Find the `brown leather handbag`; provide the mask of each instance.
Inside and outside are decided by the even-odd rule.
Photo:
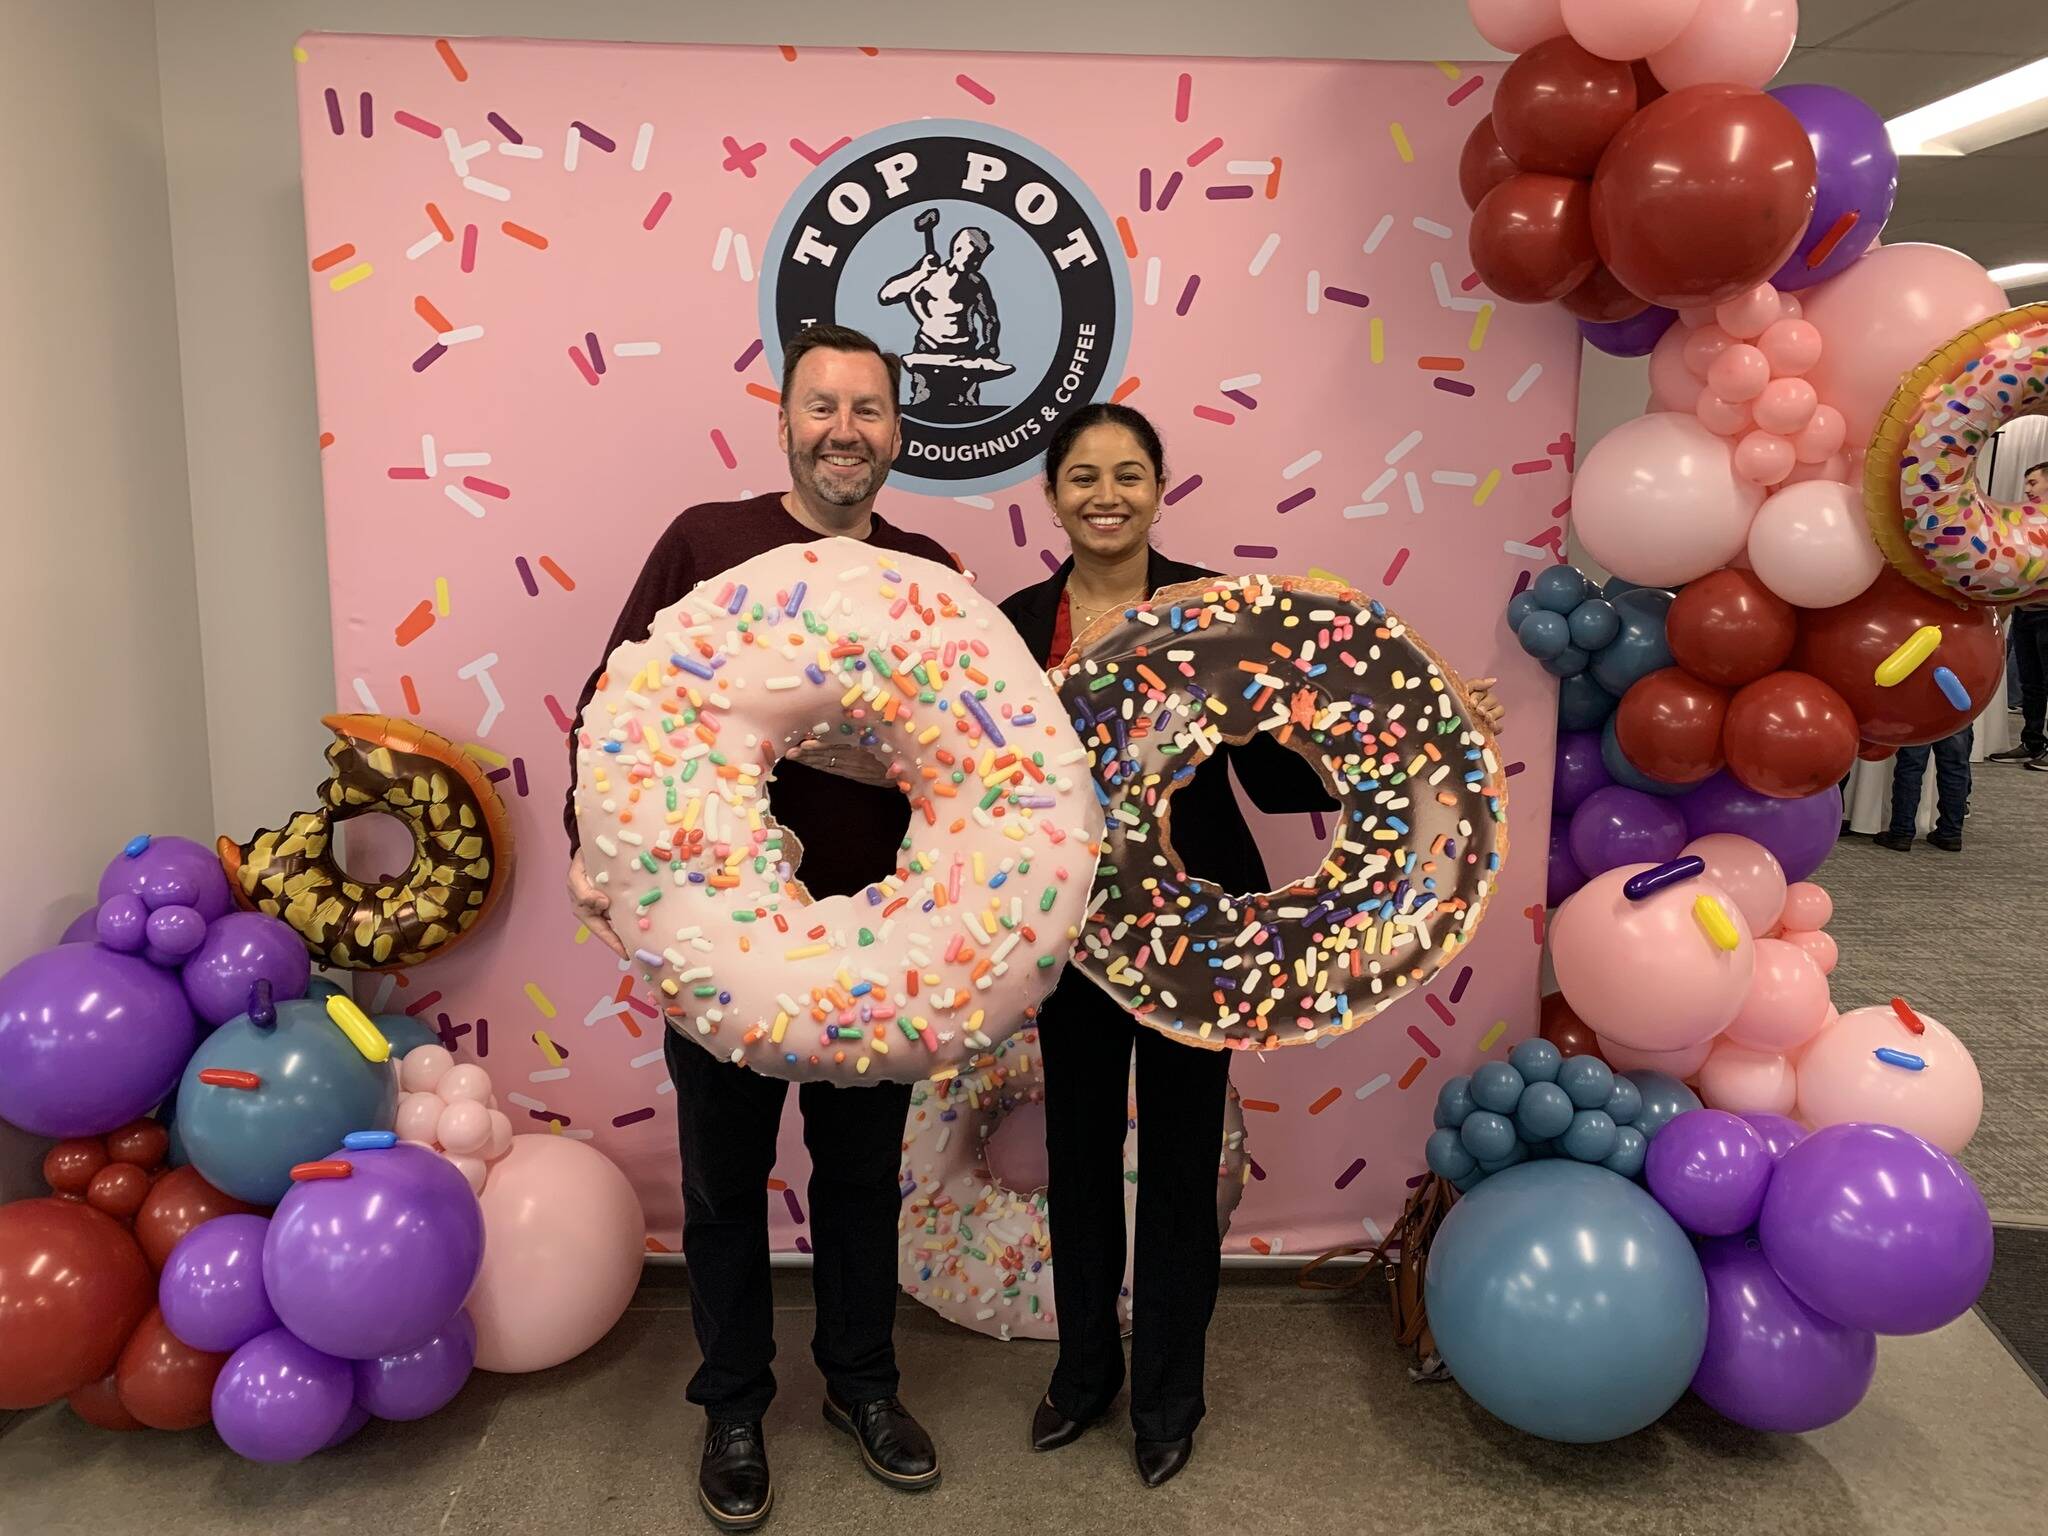
[[[1417,1355],[1410,1375],[1417,1380],[1448,1379],[1428,1325],[1424,1297],[1424,1275],[1431,1241],[1457,1196],[1448,1182],[1432,1174],[1415,1189],[1396,1222],[1379,1243],[1342,1246],[1324,1252],[1305,1266],[1297,1277],[1301,1289],[1337,1291],[1351,1290],[1376,1275],[1384,1275],[1396,1343]],[[1364,1261],[1339,1275],[1318,1273],[1334,1260],[1364,1255]]]

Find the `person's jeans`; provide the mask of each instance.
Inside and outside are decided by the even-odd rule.
[[[1961,836],[1972,784],[1970,756],[1974,737],[1974,725],[1929,746],[1900,747],[1896,755],[1892,783],[1891,834],[1908,838],[1914,837],[1924,774],[1931,754],[1935,768],[1937,791],[1937,816],[1934,834],[1958,840]]]
[[[2016,612],[2012,621],[2010,643],[2019,673],[2023,726],[2021,745],[2034,756],[2048,755],[2048,610],[2027,607]]]

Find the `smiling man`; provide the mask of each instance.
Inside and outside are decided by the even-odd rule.
[[[708,1416],[700,1470],[701,1507],[724,1530],[748,1530],[766,1518],[773,1496],[761,1421],[774,1392],[767,1196],[787,1083],[735,1066],[675,1033],[665,1031],[665,1059],[675,1087],[693,1323],[703,1356],[686,1394]],[[900,449],[900,361],[859,331],[823,324],[803,330],[786,348],[778,433],[793,480],[789,491],[685,509],[656,542],[577,705],[579,719],[613,649],[648,635],[656,617],[702,580],[775,547],[839,536],[950,564],[942,546],[875,516],[872,504]],[[865,1467],[890,1486],[913,1491],[934,1485],[940,1473],[931,1440],[899,1402],[892,1333],[897,1293],[898,1170],[911,1084],[886,1082],[852,1090],[814,1081],[798,1090],[805,1138],[813,1162],[809,1198],[816,1324],[811,1350],[826,1383],[825,1418],[857,1439]],[[832,772],[784,759],[771,784],[771,807],[804,848],[801,876],[813,895],[853,894],[892,869],[908,823],[909,804],[897,789],[843,777],[867,766],[865,754],[810,754]],[[608,922],[609,899],[585,874],[571,791],[565,818],[572,851],[568,880],[572,906],[594,934],[625,960],[627,950]]]

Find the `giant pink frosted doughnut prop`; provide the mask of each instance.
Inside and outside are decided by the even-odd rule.
[[[1081,928],[1103,826],[1082,746],[1042,671],[1011,624],[954,569],[846,539],[773,549],[704,582],[657,618],[648,637],[619,647],[579,725],[577,812],[587,870],[611,898],[611,920],[680,1033],[724,1058],[775,1077],[839,1082],[944,1079],[1014,1031],[1053,984]],[[802,847],[771,816],[766,781],[778,760],[822,745],[867,759],[912,800],[913,816],[895,871],[857,895],[813,899],[800,881]]]
[[[1027,1028],[950,1080],[918,1085],[907,1116],[902,1171],[903,1204],[899,1216],[899,1276],[903,1289],[950,1322],[999,1339],[1058,1337],[1046,1190],[1016,1190],[1001,1183],[989,1164],[988,1141],[1007,1115],[1022,1104],[1043,1102],[1044,1088],[1037,1030]],[[1243,1109],[1234,1085],[1227,1090],[1224,1129],[1217,1170],[1218,1231],[1226,1234],[1250,1174]],[[1126,1265],[1118,1306],[1120,1325],[1128,1331],[1132,1309],[1132,1272],[1138,1179],[1136,1106],[1127,1100],[1127,1133],[1123,1147]]]

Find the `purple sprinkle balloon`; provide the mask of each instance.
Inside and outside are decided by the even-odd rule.
[[[1879,236],[1894,206],[1900,163],[1880,115],[1852,93],[1826,85],[1798,84],[1775,88],[1768,93],[1791,112],[1807,132],[1816,160],[1816,196],[1812,216],[1797,248],[1771,280],[1781,292],[1807,289],[1841,273],[1866,253]],[[1836,240],[1817,263],[1809,259],[1833,235]]]
[[[1712,1109],[1698,1109],[1674,1116],[1648,1146],[1644,1172],[1650,1191],[1679,1224],[1699,1236],[1722,1236],[1743,1232],[1754,1224],[1762,1208],[1774,1165],[1761,1134],[1738,1115]]]
[[[148,1113],[171,1092],[196,1042],[195,1021],[175,978],[137,958],[96,945],[69,944],[34,954],[0,977],[0,1117],[35,1135],[62,1139],[101,1135]]]
[[[153,837],[133,857],[125,852],[109,863],[99,881],[98,894],[101,901],[123,892],[140,896],[151,910],[168,905],[194,906],[208,923],[234,909],[234,898],[215,851],[182,836]]]
[[[280,919],[258,912],[233,912],[215,921],[207,930],[204,941],[183,967],[182,982],[196,1012],[203,1024],[214,1028],[249,1010],[252,988],[257,981],[268,982],[273,1002],[304,997],[311,976],[311,957],[299,935]]]

